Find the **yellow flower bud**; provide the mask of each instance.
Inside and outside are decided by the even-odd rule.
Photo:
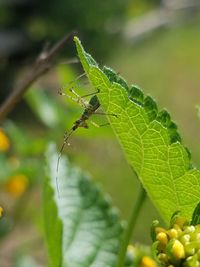
[[[194,255],[196,251],[195,246],[194,248],[193,244],[189,243],[190,244],[185,245],[185,252],[187,257],[190,256]]]
[[[182,229],[181,228],[178,224],[174,224],[173,229],[177,230],[178,234],[178,235],[182,233]]]
[[[12,196],[16,197],[20,197],[25,191],[28,185],[28,179],[25,175],[21,174],[17,174],[19,175],[15,175],[10,178],[6,185],[6,191],[12,195]]]
[[[186,227],[185,226],[184,232],[189,234],[190,233],[196,232],[195,231],[195,226],[191,225]]]
[[[200,233],[196,233],[195,238],[195,240],[200,241]]]
[[[184,245],[188,244],[190,242],[191,236],[189,234],[185,234],[179,238],[180,242]]]
[[[177,216],[175,222],[175,224],[179,226],[180,228],[184,228],[183,227],[187,222],[186,218],[179,216]]]
[[[140,264],[139,267],[157,267],[157,265],[155,261],[154,260],[147,256],[143,256]]]
[[[160,261],[167,263],[169,258],[168,257],[165,253],[159,253],[158,258]]]
[[[182,266],[187,267],[200,267],[200,225],[189,225],[187,220],[183,218],[178,218],[177,216],[171,225],[172,228],[165,231],[161,231],[157,233],[156,237],[157,241],[152,245],[153,252],[156,252],[157,257],[161,264],[166,267],[178,267]],[[167,244],[166,241],[166,235],[167,237]]]
[[[3,209],[0,205],[0,219],[3,215]]]
[[[4,152],[8,150],[10,146],[10,143],[8,138],[4,132],[2,128],[0,128],[0,152]]]
[[[156,234],[161,233],[159,232],[164,232],[165,234],[166,230],[164,228],[160,227],[156,227],[155,230]]]
[[[179,240],[175,240],[172,246],[172,252],[173,254],[177,260],[185,258],[185,252],[184,247],[180,241]]]
[[[177,238],[178,236],[178,231],[177,230],[172,228],[173,229],[169,229],[167,233],[169,235],[170,239]]]
[[[167,237],[166,233],[161,232],[157,234],[156,238],[162,245],[166,245],[168,241],[168,237]]]

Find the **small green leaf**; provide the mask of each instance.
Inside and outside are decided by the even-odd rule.
[[[158,261],[157,255],[158,253],[158,249],[157,248],[159,243],[160,242],[156,241],[152,244],[151,249],[151,253],[154,260]]]
[[[60,162],[59,169],[58,184],[59,192],[57,192],[56,179],[56,164],[58,155],[55,151],[54,146],[50,146],[47,153],[47,175],[46,182],[44,186],[44,215],[47,239],[50,257],[53,267],[89,267],[87,266],[96,267],[112,267],[116,266],[118,255],[123,229],[122,225],[119,220],[118,213],[115,208],[111,207],[109,199],[103,195],[99,188],[93,183],[87,175],[77,168],[71,166],[68,160],[63,156]]]
[[[200,224],[200,202],[199,202],[196,207],[194,211],[192,216],[191,225],[195,225],[194,226],[198,224]]]
[[[200,171],[193,167],[190,160],[190,155],[182,143],[175,123],[171,119],[169,115],[166,111],[159,111],[155,102],[152,98],[148,96],[144,97],[143,93],[141,89],[132,87],[129,89],[126,82],[113,71],[105,67],[101,70],[93,58],[91,63],[78,38],[75,38],[78,54],[84,69],[90,81],[95,88],[100,90],[98,97],[103,108],[106,113],[116,114],[118,117],[109,116],[108,119],[124,151],[128,161],[134,169],[148,194],[166,222],[169,222],[171,216],[176,210],[180,210],[183,215],[189,219],[192,215],[194,209],[200,199]]]
[[[156,241],[156,231],[155,230],[158,225],[159,225],[159,221],[158,220],[154,220],[152,223],[150,231],[151,238],[153,242]]]

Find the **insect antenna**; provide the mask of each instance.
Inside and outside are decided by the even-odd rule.
[[[67,88],[68,87],[72,87],[70,86],[79,80],[83,77],[87,75],[86,74],[85,72],[81,74],[74,79],[70,81],[59,89],[58,92],[59,93],[63,91],[63,89]]]
[[[60,160],[61,159],[63,150],[66,144],[68,144],[68,140],[71,135],[73,132],[73,130],[74,132],[73,127],[68,134],[66,132],[64,135],[64,140],[60,150],[59,153],[57,161],[56,170],[56,186],[58,194],[59,199],[60,197],[60,193],[58,183],[58,172],[59,168]]]

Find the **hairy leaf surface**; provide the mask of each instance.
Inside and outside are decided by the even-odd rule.
[[[50,146],[47,155],[47,166],[48,164],[47,177],[44,192],[44,203],[45,223],[47,240],[50,257],[53,267],[98,267],[111,267],[116,266],[121,237],[123,230],[122,224],[119,220],[118,213],[109,203],[109,199],[105,197],[97,186],[90,180],[89,176],[84,173],[79,169],[71,166],[69,162],[66,158],[62,157],[59,168],[59,175],[58,179],[59,193],[57,190],[55,178],[56,176],[56,163],[58,155],[55,151],[54,147]]]
[[[200,172],[191,165],[190,154],[184,146],[178,133],[176,124],[172,121],[168,112],[164,110],[158,111],[157,105],[151,97],[144,95],[141,89],[135,86],[128,86],[124,79],[109,68],[103,67],[101,70],[95,61],[89,54],[85,52],[78,38],[75,38],[78,54],[84,69],[90,81],[94,87],[100,90],[98,97],[103,108],[106,113],[114,113],[118,117],[109,116],[108,119],[126,155],[128,161],[135,170],[139,178],[151,199],[165,220],[169,222],[171,215],[177,210],[181,210],[182,214],[190,218],[195,207],[200,199]]]

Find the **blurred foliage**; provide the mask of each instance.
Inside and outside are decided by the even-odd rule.
[[[161,4],[162,0],[150,0],[152,1],[144,0],[143,1],[137,0],[133,0],[135,1],[130,1],[127,9],[127,13],[128,17],[134,17],[139,16],[147,11],[155,8]]]
[[[199,31],[199,22],[189,23],[181,27],[175,27],[170,30],[153,34],[136,46],[132,46],[119,42],[118,33],[123,20],[141,14],[155,6],[160,5],[159,1],[108,1],[104,3],[95,1],[83,2],[79,1],[29,1],[6,1],[0,2],[0,17],[1,31],[11,33],[16,32],[23,36],[23,41],[18,48],[0,56],[0,89],[0,97],[5,96],[15,80],[15,74],[21,70],[24,62],[28,65],[43,46],[46,40],[57,41],[62,35],[75,28],[79,31],[87,50],[118,71],[131,82],[141,85],[145,91],[155,97],[162,107],[166,106],[172,113],[177,122],[187,144],[192,150],[195,162],[200,161],[199,150],[199,138],[200,126],[194,106],[199,103],[199,70],[200,66],[199,49],[200,44]],[[26,106],[19,104],[12,114],[13,120],[8,120],[1,124],[0,139],[0,146],[5,147],[0,152],[0,205],[4,210],[3,216],[0,220],[0,260],[8,260],[11,266],[32,266],[38,266],[32,258],[36,258],[42,267],[46,259],[44,245],[40,238],[43,234],[43,227],[41,217],[41,208],[40,193],[44,170],[44,151],[49,141],[56,141],[59,148],[62,143],[64,131],[71,128],[74,121],[80,117],[82,108],[68,99],[57,95],[58,88],[63,87],[64,92],[69,93],[69,82],[75,78],[81,73],[70,66],[62,64],[52,70],[49,74],[34,85],[25,96]],[[65,150],[72,161],[84,169],[89,171],[96,181],[100,181],[104,189],[112,195],[114,202],[120,209],[124,218],[128,218],[133,204],[137,196],[138,183],[123,156],[115,139],[110,127],[95,128],[91,126],[88,130],[80,129],[69,139],[71,146]],[[151,203],[147,201],[138,220],[134,237],[134,241],[149,243],[149,226],[152,220],[159,217]],[[15,176],[19,178],[25,176],[28,180],[21,195],[16,197],[6,190],[7,183],[12,182]],[[82,79],[73,85],[78,93],[83,95],[94,90]],[[75,52],[66,44],[66,54],[71,57],[75,57]],[[94,121],[100,124],[105,122],[105,118],[95,116]],[[6,138],[1,144],[1,137],[2,131],[6,134]],[[27,237],[25,244],[20,241]],[[6,259],[5,255],[11,258]],[[30,254],[31,258],[25,254]]]
[[[81,1],[77,0],[73,1],[65,1],[59,0],[55,2],[52,0],[47,2],[46,1],[38,2],[37,13],[28,20],[27,29],[30,35],[35,39],[52,37],[56,40],[67,32],[74,29],[83,35],[85,40],[90,40],[89,45],[96,48],[96,52],[105,53],[107,47],[112,37],[108,32],[109,27],[116,31],[119,24],[123,23],[126,7],[129,0],[121,1],[123,0],[111,0],[104,2],[91,0]],[[100,40],[104,40],[103,44]]]
[[[73,1],[65,1],[59,0],[55,2],[54,0],[46,1],[24,1],[20,0],[18,1],[9,1],[9,4],[5,1],[0,3],[1,25],[5,29],[14,28],[20,30],[26,34],[28,38],[34,42],[40,42],[46,40],[52,40],[56,41],[63,35],[72,30],[77,30],[84,35],[86,40],[90,40],[90,46],[96,47],[95,53],[102,51],[105,53],[107,46],[105,42],[112,38],[108,29],[112,27],[113,31],[117,25],[123,23],[125,17],[127,4],[131,1],[129,0],[109,0],[105,2],[91,0],[81,1],[77,0]],[[105,41],[101,44],[101,40]]]
[[[16,75],[19,71],[19,69],[32,62],[47,42],[55,42],[62,37],[73,30],[77,31],[79,35],[84,41],[86,48],[92,48],[97,58],[102,61],[111,51],[109,48],[112,44],[113,49],[120,41],[120,35],[128,14],[132,16],[138,13],[144,12],[148,9],[155,5],[158,1],[154,0],[150,1],[112,0],[104,1],[91,0],[79,1],[81,0],[70,1],[56,0],[58,1],[20,0],[16,1],[11,0],[7,1],[1,1],[0,6],[0,60],[0,86],[5,89],[0,92],[0,102],[6,95],[12,89]],[[72,45],[68,43],[62,53],[66,56],[71,56],[74,52]],[[137,11],[138,7],[140,11]]]

